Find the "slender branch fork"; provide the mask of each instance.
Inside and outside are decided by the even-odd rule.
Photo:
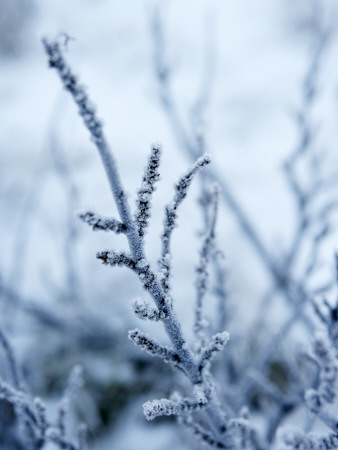
[[[174,358],[170,351],[158,350],[155,343],[139,332],[131,332],[130,337],[140,347],[168,359],[172,358],[179,367],[183,370],[194,386],[202,386],[206,397],[205,418],[219,444],[219,448],[233,448],[232,439],[227,432],[227,416],[220,406],[209,375],[204,375],[203,367],[198,356],[194,354],[185,341],[180,324],[173,309],[170,295],[157,275],[151,268],[146,258],[144,248],[143,231],[140,227],[140,221],[133,217],[119,174],[116,162],[104,134],[101,122],[97,118],[95,110],[84,89],[79,83],[77,78],[64,60],[60,45],[57,41],[50,41],[44,39],[43,44],[48,57],[50,67],[56,70],[65,88],[72,96],[95,145],[100,155],[121,220],[129,245],[130,255],[106,251],[100,253],[96,256],[108,265],[126,265],[135,271],[145,288],[154,300],[168,336],[173,346]],[[202,157],[196,163],[192,170],[184,177],[180,181],[176,187],[176,196],[171,208],[167,208],[167,218],[169,229],[176,216],[175,210],[186,194],[187,189],[194,174],[197,170],[210,162],[208,157]],[[220,333],[218,338],[214,338],[214,348],[208,349],[208,354],[202,355],[206,360],[214,353],[222,349],[228,340]],[[179,403],[171,404],[167,409],[184,411],[184,407]],[[146,190],[142,189],[138,202],[142,204],[142,196]],[[153,405],[153,413],[159,406]],[[169,270],[166,264],[165,269]]]

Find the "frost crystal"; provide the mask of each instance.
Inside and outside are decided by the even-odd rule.
[[[202,168],[211,162],[210,156],[206,154],[197,160],[192,169],[188,173],[181,177],[177,184],[175,186],[175,195],[172,203],[165,208],[164,229],[162,235],[162,251],[161,258],[159,262],[161,273],[161,284],[164,291],[168,291],[169,287],[170,269],[171,271],[170,262],[170,242],[172,233],[176,225],[177,213],[176,211],[186,196],[191,183],[196,173]]]
[[[200,410],[206,406],[207,402],[205,401],[198,401],[191,399],[186,398],[179,401],[175,401],[167,399],[158,399],[146,402],[143,406],[145,416],[148,420],[152,420],[159,416],[179,415],[185,413],[192,412],[198,410]]]
[[[133,330],[129,331],[128,335],[131,340],[139,347],[152,355],[160,357],[166,362],[168,362],[175,366],[180,366],[180,358],[178,354],[171,349],[158,343],[154,340],[138,329]]]
[[[135,269],[135,263],[132,259],[131,256],[123,252],[118,253],[114,251],[101,251],[103,252],[98,252],[96,256],[98,260],[99,259],[102,260],[103,264],[107,265],[116,266],[125,266],[131,269]]]
[[[150,307],[148,303],[145,300],[141,299],[136,299],[133,303],[133,307],[135,315],[139,318],[143,320],[159,321],[165,317],[165,315],[163,311],[159,311],[154,308]]]
[[[135,213],[135,218],[138,228],[139,236],[144,236],[148,223],[151,213],[151,201],[152,195],[155,190],[155,186],[160,177],[158,170],[160,163],[161,149],[159,145],[154,145],[151,150],[151,152],[147,166],[143,177],[142,186],[139,190],[137,194],[137,199],[136,201],[137,209]]]
[[[113,218],[104,217],[97,214],[91,211],[84,211],[82,212],[78,212],[78,217],[84,222],[91,226],[94,231],[100,230],[107,231],[113,231],[118,234],[121,233],[125,233],[127,228],[124,224],[117,220]]]
[[[208,366],[213,356],[218,352],[222,351],[225,346],[229,340],[230,336],[228,332],[224,331],[225,332],[215,334],[212,338],[209,344],[201,350],[201,355],[199,365],[200,370],[201,370]]]
[[[204,297],[207,290],[209,276],[208,267],[212,251],[214,246],[215,234],[215,229],[217,217],[219,193],[218,187],[215,187],[212,197],[212,210],[210,223],[207,229],[207,231],[200,253],[200,260],[199,265],[197,268],[197,274],[196,285],[197,293],[195,313],[195,318],[194,329],[196,336],[202,339],[203,337],[203,332],[206,328],[208,323],[203,317],[202,310]]]

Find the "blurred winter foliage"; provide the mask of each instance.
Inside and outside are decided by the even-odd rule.
[[[196,449],[203,445],[228,448],[337,448],[337,271],[338,206],[337,105],[338,7],[334,0],[188,1],[64,1],[0,0],[0,253],[1,362],[0,403],[0,449],[28,449],[24,436],[34,433],[38,448],[84,448],[81,423],[87,424],[89,449]],[[156,309],[135,275],[126,268],[103,267],[94,256],[109,264],[126,265],[126,233],[110,191],[101,162],[72,102],[48,67],[41,41],[43,37],[55,39],[97,108],[115,158],[150,261],[155,269],[160,258],[163,291],[170,290],[177,316],[190,347],[199,359],[201,373],[211,372],[226,419],[227,430],[236,436],[234,443],[215,439],[203,414],[209,399],[192,387],[180,372],[163,363],[161,357],[180,369],[161,322],[168,312]],[[176,217],[174,186],[204,152],[211,154],[211,163],[197,175]],[[63,423],[73,367],[82,366],[84,384],[67,406],[67,427],[75,441],[64,441]],[[179,423],[167,417],[146,422],[141,408],[146,401],[145,412],[148,419],[163,414],[179,414]],[[156,145],[151,144],[161,143],[161,164],[158,170]],[[130,339],[147,352],[141,352],[127,337],[131,328]],[[162,231],[166,204],[166,231]],[[20,384],[13,373],[20,372]]]

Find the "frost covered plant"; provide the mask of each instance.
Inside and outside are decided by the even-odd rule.
[[[76,440],[71,440],[67,435],[67,430],[69,418],[69,408],[78,390],[82,385],[82,371],[79,366],[75,366],[69,378],[68,385],[58,406],[58,413],[55,423],[51,422],[47,416],[46,406],[41,399],[32,397],[26,388],[22,379],[14,354],[13,350],[5,334],[0,329],[0,344],[4,352],[9,375],[9,381],[7,382],[0,377],[0,400],[10,404],[14,408],[18,422],[22,430],[22,444],[26,450],[38,450],[47,448],[48,443],[53,443],[57,448],[67,450],[86,450],[86,427],[83,425],[78,428],[78,435]]]
[[[155,307],[150,307],[146,301],[135,301],[134,306],[135,313],[138,318],[161,321],[170,340],[170,346],[164,346],[137,328],[129,332],[129,338],[139,347],[152,355],[160,358],[185,374],[192,384],[192,394],[185,399],[176,395],[169,399],[163,399],[146,402],[144,406],[145,417],[149,420],[165,415],[183,415],[182,423],[208,445],[217,448],[240,448],[243,427],[234,426],[234,421],[239,420],[233,412],[222,406],[209,371],[210,362],[215,355],[223,349],[230,337],[226,331],[216,334],[210,339],[204,336],[198,351],[193,350],[184,338],[179,320],[176,315],[170,287],[171,271],[171,255],[170,246],[172,233],[177,224],[177,212],[188,192],[191,182],[198,172],[210,163],[210,157],[206,154],[199,157],[190,170],[180,178],[176,185],[173,201],[165,208],[164,228],[162,235],[162,249],[158,271],[152,267],[145,254],[144,239],[151,212],[151,199],[158,179],[161,150],[158,145],[153,145],[136,200],[136,211],[132,212],[118,172],[117,165],[104,134],[102,125],[87,94],[66,62],[59,43],[45,39],[43,43],[48,57],[50,67],[56,70],[65,88],[72,96],[102,160],[119,214],[121,219],[103,218],[90,211],[80,213],[79,217],[95,229],[125,233],[128,243],[128,251],[105,250],[97,253],[97,258],[107,265],[114,266],[126,266],[134,272],[147,293],[153,301]],[[214,207],[215,213],[202,251],[197,285],[198,301],[195,330],[199,335],[202,331],[201,312],[207,277],[207,268],[214,235],[217,207]],[[213,203],[217,205],[217,190],[213,195]]]
[[[333,449],[338,448],[338,436],[335,434],[331,434],[328,436],[320,436],[313,434],[306,434],[298,430],[292,431],[294,432],[285,433],[284,438],[285,443],[289,446],[295,449],[306,450],[316,450]]]
[[[335,431],[335,416],[327,412],[327,398],[333,403],[337,389],[333,367],[337,358],[333,350],[337,347],[337,308],[325,302],[327,312],[322,312],[317,306],[317,314],[327,330],[330,343],[324,347],[332,350],[325,355],[334,354],[330,368],[323,362],[324,354],[318,355],[319,347],[313,350],[312,361],[316,361],[316,367],[327,367],[318,373],[319,386],[313,385],[309,366],[307,373],[302,365],[294,361],[296,354],[284,348],[293,329],[297,326],[304,326],[308,338],[313,336],[317,326],[307,307],[317,296],[326,294],[335,284],[329,270],[322,278],[318,276],[322,267],[325,244],[336,227],[337,201],[336,184],[338,178],[334,170],[325,167],[325,155],[319,145],[314,112],[321,90],[321,73],[333,34],[334,27],[323,20],[321,2],[312,2],[317,26],[312,30],[313,44],[310,62],[302,87],[301,103],[297,109],[296,118],[298,141],[296,147],[284,162],[284,172],[291,195],[291,201],[295,203],[295,227],[289,244],[277,252],[268,243],[264,233],[257,227],[233,189],[224,173],[213,167],[202,173],[202,198],[207,197],[210,184],[216,181],[220,188],[221,200],[237,221],[239,228],[264,266],[271,282],[257,311],[257,321],[249,335],[254,341],[263,328],[269,329],[271,319],[265,310],[277,301],[285,301],[284,309],[289,314],[256,349],[250,349],[252,342],[244,342],[246,348],[243,353],[232,354],[233,345],[224,356],[225,364],[223,375],[227,377],[223,393],[229,404],[238,411],[242,406],[262,402],[266,440],[271,447],[276,440],[276,432],[291,413],[305,404],[312,415]],[[208,48],[205,70],[205,76],[192,108],[187,109],[185,117],[181,113],[180,98],[175,96],[174,81],[175,70],[166,50],[166,30],[160,7],[155,10],[151,23],[154,59],[154,72],[158,90],[158,97],[179,148],[191,159],[195,159],[208,148],[208,131],[205,126],[205,118],[212,91],[212,48]],[[195,326],[199,339],[203,339],[203,322],[199,316],[197,303]],[[285,377],[285,385],[271,380],[276,375]],[[233,342],[237,338],[232,331]]]
[[[144,414],[149,421],[161,416],[177,416],[179,422],[204,444],[212,448],[268,450],[276,443],[277,432],[290,413],[299,408],[305,408],[313,421],[317,418],[335,433],[322,437],[302,431],[284,433],[283,444],[293,448],[337,448],[338,422],[332,406],[336,398],[337,384],[337,308],[328,307],[329,314],[324,314],[318,306],[314,305],[318,317],[325,326],[326,335],[318,335],[313,342],[312,354],[307,355],[307,364],[300,363],[289,348],[283,350],[282,345],[294,324],[302,322],[312,334],[316,326],[304,310],[304,304],[313,302],[311,293],[303,279],[299,282],[284,272],[268,256],[266,263],[276,282],[290,301],[291,314],[269,342],[250,353],[250,343],[243,352],[234,353],[230,345],[224,353],[222,380],[218,385],[209,370],[213,359],[227,344],[230,334],[223,329],[209,337],[204,314],[204,300],[209,287],[209,272],[211,263],[215,269],[217,295],[223,303],[226,296],[224,270],[220,261],[215,232],[220,188],[210,189],[210,177],[204,180],[202,204],[205,217],[206,229],[202,242],[197,270],[194,325],[195,339],[191,346],[184,338],[180,322],[176,314],[171,285],[172,272],[171,259],[171,236],[177,225],[178,213],[193,180],[200,171],[206,176],[211,156],[194,151],[194,164],[176,183],[172,202],[165,208],[159,265],[156,270],[146,256],[144,239],[151,215],[151,202],[159,178],[161,147],[157,144],[152,146],[140,187],[137,192],[135,211],[131,209],[115,160],[103,131],[103,127],[85,90],[66,62],[59,42],[44,39],[44,44],[50,67],[56,70],[66,90],[72,95],[80,114],[101,157],[120,218],[104,217],[92,211],[79,212],[79,218],[95,230],[124,234],[127,240],[127,248],[121,251],[106,249],[98,252],[96,256],[107,266],[126,266],[134,273],[146,292],[148,299],[136,299],[132,305],[137,318],[162,323],[170,341],[170,345],[163,345],[139,329],[130,330],[129,338],[139,349],[159,358],[184,374],[190,382],[190,393],[186,395],[174,393],[168,398],[147,401],[144,405]],[[257,431],[248,416],[256,395],[263,404],[264,424]],[[241,211],[232,200],[242,225],[259,250],[263,250]],[[286,387],[273,380],[273,367],[278,375],[285,374],[287,380]],[[229,201],[231,197],[222,184],[221,193]],[[263,259],[268,255],[261,251]],[[167,78],[164,70],[161,77]]]
[[[309,358],[316,366],[316,374],[312,382],[311,388],[307,389],[304,394],[304,401],[314,421],[315,417],[333,432],[325,436],[321,436],[313,433],[308,433],[298,430],[292,430],[285,433],[283,437],[285,444],[289,447],[296,449],[331,449],[338,448],[338,416],[332,407],[336,399],[337,392],[338,370],[337,351],[332,340],[329,336],[329,333],[322,333],[317,335],[313,341],[311,354],[309,354]]]

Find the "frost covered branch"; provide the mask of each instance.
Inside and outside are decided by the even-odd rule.
[[[151,150],[151,152],[147,166],[143,177],[142,186],[137,193],[137,198],[136,202],[137,208],[135,215],[135,219],[138,226],[138,232],[140,236],[144,236],[145,232],[151,213],[151,199],[152,195],[155,190],[155,186],[158,181],[160,177],[158,169],[160,164],[161,149],[159,145],[154,145]]]
[[[319,364],[320,370],[319,375],[318,386],[316,390],[321,404],[329,403],[333,403],[336,396],[338,376],[338,365],[336,357],[335,350],[325,336],[319,336],[314,340],[313,347],[313,352]]]
[[[23,429],[25,442],[24,441],[25,448],[31,448],[35,450],[46,448],[49,442],[54,443],[58,448],[68,450],[86,450],[86,428],[82,425],[79,429],[77,441],[70,440],[66,435],[66,424],[68,420],[68,408],[73,399],[76,390],[81,384],[80,368],[74,368],[70,378],[68,386],[60,403],[57,422],[54,424],[47,419],[46,408],[41,399],[32,397],[21,385],[19,371],[15,358],[14,353],[5,335],[1,330],[0,337],[0,344],[4,349],[8,365],[11,367],[11,374],[12,382],[8,383],[0,378],[0,399],[13,405],[18,420],[21,424]]]
[[[113,266],[125,266],[131,269],[135,269],[136,263],[135,265],[135,261],[131,258],[131,255],[129,255],[123,252],[118,253],[114,251],[103,251],[97,253],[96,258],[102,260],[102,264]]]
[[[151,420],[161,415],[174,415],[204,443],[213,448],[266,450],[271,447],[281,422],[297,407],[305,404],[314,415],[336,432],[337,421],[334,414],[327,408],[336,398],[337,370],[336,355],[330,343],[328,349],[318,340],[315,346],[313,360],[317,360],[318,372],[315,377],[308,375],[301,364],[293,364],[291,352],[282,352],[280,348],[293,326],[302,322],[312,332],[314,325],[303,308],[313,295],[307,280],[316,270],[319,249],[330,232],[329,216],[336,206],[330,201],[321,208],[325,220],[320,220],[316,212],[314,218],[303,207],[299,232],[303,233],[310,223],[315,224],[309,259],[297,274],[293,267],[299,253],[298,242],[279,257],[270,250],[224,180],[215,169],[204,171],[203,202],[209,203],[205,213],[206,232],[201,247],[196,280],[197,294],[194,329],[199,342],[190,346],[183,335],[181,324],[176,314],[171,281],[171,242],[173,231],[177,225],[178,211],[189,190],[192,181],[199,171],[211,162],[208,154],[201,155],[205,149],[205,139],[194,130],[192,138],[186,132],[178,117],[170,86],[170,71],[160,50],[163,42],[159,23],[154,23],[154,32],[159,37],[155,55],[157,74],[161,89],[161,99],[181,144],[194,160],[194,166],[176,183],[173,201],[166,207],[159,262],[159,271],[154,270],[145,252],[145,237],[151,214],[151,201],[158,180],[161,148],[153,144],[141,185],[136,194],[136,209],[132,213],[118,172],[116,163],[104,135],[102,126],[87,95],[68,65],[57,42],[44,41],[50,64],[58,73],[66,90],[70,92],[101,156],[118,210],[121,219],[106,218],[89,211],[80,214],[80,218],[94,229],[124,233],[127,239],[127,248],[120,252],[114,249],[97,252],[97,257],[104,265],[126,267],[135,272],[148,297],[155,303],[151,306],[147,300],[134,300],[133,307],[136,316],[163,325],[169,340],[168,346],[159,343],[141,330],[136,329],[129,331],[129,337],[137,347],[153,356],[157,356],[185,373],[195,394],[199,389],[200,395],[183,394],[185,397],[154,400],[145,403],[144,410],[147,419]],[[217,294],[223,303],[226,296],[224,285],[225,273],[219,262],[218,253],[215,243],[215,230],[218,205],[218,191],[209,192],[211,181],[219,180],[222,196],[270,274],[272,282],[267,297],[270,301],[281,290],[291,309],[281,326],[268,341],[263,343],[252,340],[237,356],[229,351],[219,366],[228,370],[218,385],[214,376],[208,370],[215,355],[223,350],[229,339],[227,331],[208,336],[203,316],[204,304],[209,287],[209,273],[213,267],[216,273]],[[240,415],[241,407],[252,407],[256,402],[266,416],[264,438],[260,438],[248,418]],[[58,426],[61,438],[65,432],[66,403],[59,408]],[[294,192],[303,199],[300,205],[305,205],[307,201],[298,185]],[[307,132],[302,145],[308,145],[312,138]],[[312,186],[316,193],[320,191],[321,179]],[[14,395],[8,388],[4,387],[7,396]],[[337,314],[334,308],[330,308],[329,315]],[[310,437],[304,435],[303,442],[309,442]],[[329,329],[329,338],[334,342],[333,335]],[[220,322],[224,322],[224,309]]]
[[[50,67],[55,69],[59,75],[64,87],[72,96],[79,109],[79,113],[82,118],[101,157],[114,198],[123,224],[128,228],[128,232],[127,236],[134,253],[138,258],[142,258],[143,254],[143,248],[138,238],[137,229],[132,217],[124,189],[123,189],[115,160],[105,137],[101,121],[97,117],[95,108],[86,93],[84,87],[80,85],[78,80],[66,62],[63,56],[60,45],[57,41],[51,42],[43,38],[43,44],[48,57]]]
[[[200,370],[201,370],[208,366],[213,356],[218,352],[222,351],[225,346],[229,340],[230,336],[228,332],[224,331],[223,333],[218,333],[212,337],[211,342],[205,347],[201,349],[201,354],[199,362],[199,366]]]
[[[134,342],[135,345],[146,351],[153,356],[161,357],[165,362],[168,362],[175,366],[182,367],[179,355],[172,350],[167,347],[163,346],[138,329],[130,330],[128,334],[130,340]]]
[[[176,221],[177,219],[177,209],[183,201],[186,196],[191,183],[194,177],[198,171],[211,162],[210,156],[206,154],[197,159],[197,160],[191,170],[189,170],[184,176],[183,175],[175,186],[175,195],[172,203],[165,208],[164,229],[162,235],[162,251],[161,258],[159,262],[161,273],[161,282],[164,291],[169,291],[169,284],[171,268],[170,255],[170,248],[171,238],[173,231],[177,225]]]
[[[159,311],[149,305],[145,300],[141,299],[136,299],[133,303],[134,314],[139,318],[142,320],[158,321],[164,318],[164,313],[163,311]]]
[[[118,234],[126,232],[126,226],[122,223],[114,218],[110,218],[102,216],[97,214],[92,211],[85,211],[81,212],[78,212],[78,216],[83,222],[88,224],[95,231],[99,230],[108,231],[112,231]]]
[[[196,284],[197,294],[195,312],[195,317],[194,330],[196,335],[200,338],[202,337],[204,328],[202,311],[203,301],[207,289],[208,279],[209,277],[208,268],[212,251],[214,250],[215,230],[218,208],[219,194],[218,187],[215,187],[211,200],[212,204],[211,208],[212,208],[210,223],[207,229],[206,235],[200,252],[200,260],[197,269],[197,277]]]
[[[211,448],[221,449],[225,449],[229,448],[226,444],[214,438],[214,437],[211,433],[198,423],[193,420],[189,415],[179,416],[179,423],[185,427],[195,438],[203,444]]]
[[[308,408],[314,414],[334,432],[338,432],[338,419],[333,412],[328,409],[327,405],[333,403],[336,397],[338,373],[338,363],[336,357],[336,353],[329,341],[325,336],[319,336],[314,340],[313,347],[314,355],[319,365],[319,377],[316,389],[308,389],[305,393],[305,401]]]
[[[161,319],[172,345],[172,350],[162,346],[138,330],[133,330],[130,334],[130,338],[139,346],[152,354],[160,357],[179,366],[186,374],[192,385],[204,383],[206,392],[210,393],[208,400],[208,406],[205,410],[206,419],[212,432],[221,442],[224,437],[225,423],[226,417],[216,397],[215,392],[211,393],[209,380],[205,379],[193,353],[189,348],[183,336],[180,324],[173,309],[171,299],[165,284],[153,271],[144,253],[143,242],[143,236],[148,220],[150,211],[149,198],[154,189],[154,185],[158,178],[159,148],[153,147],[148,167],[144,176],[144,183],[138,194],[136,218],[134,220],[131,214],[126,195],[120,180],[115,161],[103,133],[101,122],[97,119],[95,111],[86,94],[64,59],[58,42],[43,41],[49,60],[50,66],[58,72],[64,86],[71,94],[99,152],[106,171],[122,222],[126,228],[125,234],[128,240],[130,253],[110,251],[99,252],[97,256],[104,264],[113,265],[124,265],[134,270],[137,274],[144,288],[153,299],[161,315]],[[176,210],[186,196],[193,177],[201,168],[210,163],[209,155],[205,155],[198,159],[191,170],[179,180],[175,188],[175,194],[173,202],[166,210],[165,225],[162,240],[162,248],[161,269],[167,274],[166,259],[170,257],[170,240],[171,234],[176,224]]]
[[[321,436],[314,434],[305,434],[304,432],[297,430],[294,431],[289,431],[284,433],[283,439],[286,445],[294,449],[311,450],[325,450],[334,449],[338,448],[338,434],[331,434],[328,436]]]
[[[188,399],[186,398],[178,401],[175,401],[167,399],[163,399],[148,401],[143,405],[145,417],[149,420],[152,420],[160,416],[181,415],[187,413],[189,413],[203,409],[206,405],[207,402],[199,401],[192,399]]]

